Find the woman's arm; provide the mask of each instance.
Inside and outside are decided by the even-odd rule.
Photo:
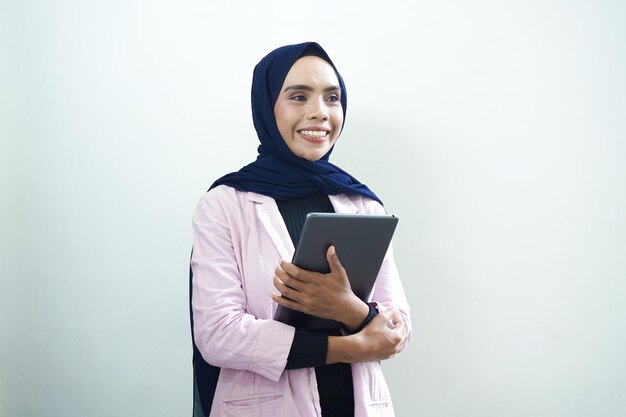
[[[342,362],[349,363],[379,361],[392,357],[399,353],[405,343],[407,335],[402,317],[395,309],[389,309],[377,315],[363,330],[358,333],[346,336],[330,336],[328,343],[327,364]]]
[[[317,333],[309,333],[302,331],[296,331],[289,355],[286,369],[292,369],[308,367],[313,367],[340,362],[349,363],[386,360],[399,352],[406,338],[406,334],[401,316],[393,309],[389,309],[385,313],[377,314],[360,332],[345,336],[327,336]]]
[[[284,261],[275,269],[274,285],[281,295],[275,294],[269,294],[275,302],[289,308],[324,319],[333,319],[339,321],[349,330],[354,330],[358,328],[369,313],[369,306],[359,299],[351,290],[348,277],[335,252],[334,247],[330,246],[327,252],[327,258],[330,268],[330,273],[324,274],[301,269],[290,263]],[[384,259],[371,296],[383,310],[395,307],[396,322],[402,323],[401,329],[403,336],[399,342],[402,350],[410,334],[410,325],[409,310],[392,256],[392,251],[390,247]]]
[[[369,306],[357,298],[351,291],[348,278],[331,245],[327,253],[327,257],[331,271],[328,275],[304,270],[284,261],[275,271],[274,284],[282,295],[270,294],[274,301],[286,307],[322,318],[332,318],[342,322],[350,331],[360,327],[365,317],[369,315]],[[367,326],[356,334],[345,336],[329,336],[326,363],[347,362],[347,363],[384,360],[399,353],[404,347],[411,329],[406,325],[408,310],[400,282],[395,283],[400,288],[393,288],[394,278],[397,278],[397,272],[389,251],[381,269],[373,295],[387,306],[394,304],[394,295],[397,302],[404,308],[405,314],[396,308],[390,308],[373,318]],[[360,311],[360,306],[364,307],[365,313]]]
[[[271,295],[274,301],[286,307],[322,318],[329,318],[341,321],[349,331],[358,328],[368,314],[369,307],[352,293],[347,276],[337,257],[333,247],[329,247],[327,258],[331,270],[330,274],[321,274],[300,269],[293,265],[283,261],[275,270],[274,285],[284,297],[275,294]],[[393,257],[392,245],[390,245],[384,259],[372,292],[371,299],[377,303],[381,311],[393,308],[396,323],[403,323],[394,333],[402,333],[400,339],[392,337],[398,352],[404,348],[410,337],[411,331],[410,311]],[[369,356],[362,345],[363,332],[359,332],[359,337],[336,340],[329,339],[328,363],[335,362],[335,344],[339,347],[338,357],[343,358],[342,351],[362,352],[364,356]],[[363,207],[365,212],[380,214],[385,212],[383,206],[371,200]],[[375,357],[379,351],[373,346],[371,354]],[[376,324],[372,323],[372,327],[377,328]],[[376,335],[385,334],[377,331]],[[350,346],[344,349],[344,345]]]
[[[253,315],[248,313],[251,301],[246,296],[242,269],[235,248],[236,235],[230,236],[240,223],[233,213],[237,203],[232,201],[235,197],[221,187],[216,187],[202,198],[193,215],[193,255],[191,261],[193,273],[193,285],[192,308],[194,323],[194,340],[204,359],[210,364],[218,367],[245,370],[257,373],[271,380],[277,381],[285,368],[295,329],[283,323],[270,319],[258,319]],[[253,279],[258,277],[247,277]]]
[[[324,319],[332,319],[340,322],[350,331],[357,329],[369,314],[370,307],[352,292],[348,277],[336,254],[334,246],[329,246],[326,256],[330,269],[328,275],[302,269],[290,263],[282,261],[275,271],[274,284],[281,295],[275,294],[269,294],[275,302],[291,309]]]

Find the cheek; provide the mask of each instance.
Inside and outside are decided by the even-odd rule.
[[[343,121],[343,114],[340,109],[337,114],[336,112],[333,116],[334,133],[335,139],[338,137],[342,129]]]
[[[285,134],[289,132],[289,120],[288,115],[283,108],[277,106],[274,113],[277,127],[284,139]]]
[[[289,134],[290,130],[288,124],[284,122],[286,121],[284,119],[276,118],[276,126],[278,127],[278,131],[283,138],[283,140],[287,140],[289,138]]]

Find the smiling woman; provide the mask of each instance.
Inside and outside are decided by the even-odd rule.
[[[292,257],[308,212],[385,213],[382,203],[369,188],[328,160],[343,127],[347,102],[344,82],[325,51],[318,44],[310,42],[278,48],[263,58],[255,68],[252,89],[253,121],[261,143],[256,161],[217,180],[200,200],[193,217],[194,238],[190,274],[191,319],[194,348],[194,416],[237,416],[241,415],[307,417],[394,416],[393,408],[379,362],[398,354],[407,343],[410,333],[409,309],[390,248],[385,258],[368,303],[361,300],[352,292],[347,275],[332,246],[328,250],[329,275],[300,269],[285,260]],[[288,303],[289,308],[342,323],[343,330],[327,329],[313,332],[295,328],[272,319],[277,307]]]
[[[297,60],[288,73],[274,108],[277,126],[282,137],[291,151],[295,154],[310,161],[320,160],[332,147],[340,134],[343,123],[343,114],[340,99],[341,92],[337,76],[330,64],[321,58],[313,56],[307,56]]]

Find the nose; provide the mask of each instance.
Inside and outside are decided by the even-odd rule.
[[[311,120],[328,120],[329,116],[328,109],[325,102],[323,98],[309,100],[309,105],[308,114],[307,118]]]

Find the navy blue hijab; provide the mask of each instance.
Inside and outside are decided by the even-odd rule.
[[[217,180],[210,188],[224,184],[243,191],[250,191],[268,196],[278,200],[285,200],[304,196],[320,191],[328,195],[344,194],[359,194],[383,203],[368,187],[346,172],[328,161],[332,148],[320,160],[310,161],[296,155],[290,150],[279,132],[274,115],[274,107],[285,79],[293,64],[301,57],[312,55],[320,57],[326,61],[335,69],[341,89],[340,100],[345,121],[347,103],[346,89],[343,80],[325,51],[314,41],[299,44],[284,46],[272,51],[259,62],[254,69],[252,87],[252,112],[254,125],[261,143],[257,150],[259,154],[256,160],[237,171],[226,175]]]

